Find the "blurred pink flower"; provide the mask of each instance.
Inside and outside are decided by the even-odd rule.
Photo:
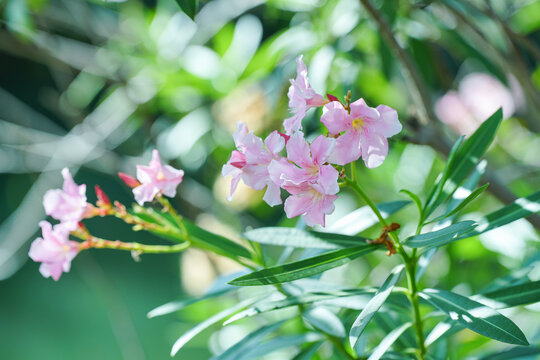
[[[337,182],[339,173],[333,166],[326,164],[328,159],[334,148],[335,140],[320,135],[309,146],[302,132],[298,131],[291,136],[286,146],[288,157],[272,161],[269,167],[269,173],[274,182],[278,184],[292,195],[285,202],[285,210],[287,217],[291,218],[300,215],[304,215],[304,219],[308,225],[312,226],[316,224],[325,225],[325,214],[331,214],[334,210],[333,202],[336,198],[339,187]]]
[[[316,93],[309,83],[307,75],[307,69],[302,59],[303,55],[300,55],[297,60],[297,78],[290,80],[291,84],[288,91],[289,104],[288,104],[293,116],[284,120],[283,125],[287,135],[289,135],[302,128],[301,122],[305,115],[307,110],[312,107],[318,107],[322,106],[328,102],[322,95]]]
[[[36,262],[41,262],[39,270],[42,275],[46,278],[51,277],[57,282],[63,272],[69,272],[72,261],[79,252],[79,243],[68,239],[69,234],[69,230],[64,223],[53,226],[48,222],[42,220],[39,225],[42,229],[42,236],[33,241],[29,252],[29,257]]]
[[[176,189],[183,179],[184,171],[176,169],[168,165],[163,165],[158,151],[154,149],[152,153],[152,159],[148,166],[137,165],[137,178],[142,184],[132,189],[136,200],[141,206],[146,202],[152,201],[156,195],[160,193],[169,197],[174,197],[176,194]]]
[[[479,73],[471,73],[463,78],[458,87],[458,91],[450,91],[437,100],[435,107],[435,112],[442,122],[447,124],[460,134],[470,134],[475,131],[478,126],[496,111],[499,107],[503,107],[503,117],[506,118],[513,115],[520,100],[519,89],[515,89],[514,96],[511,91],[495,78],[489,74]]]
[[[396,110],[384,105],[380,105],[376,108],[369,107],[362,98],[350,104],[350,112],[347,111],[341,103],[334,101],[329,103],[324,106],[321,120],[331,134],[338,135],[345,132],[337,138],[335,148],[329,160],[332,164],[345,165],[362,157],[368,168],[375,168],[382,164],[388,153],[388,145],[387,138],[399,133],[402,128]]]
[[[85,193],[86,189],[86,185],[77,185],[73,180],[72,176],[67,168],[62,169],[62,175],[64,179],[63,188],[48,190],[43,199],[43,204],[46,214],[60,221],[71,230],[75,230],[79,221],[83,218],[87,207],[86,197]]]
[[[237,149],[232,152],[230,160],[222,167],[222,176],[232,176],[231,189],[229,200],[230,201],[241,178],[246,185],[256,190],[261,190],[267,188],[263,200],[271,206],[277,205],[282,203],[279,185],[272,181],[268,172],[268,166],[272,160],[279,158],[279,153],[285,145],[285,139],[282,135],[275,131],[268,135],[264,141],[250,132],[244,123],[237,123],[238,129],[234,136],[233,135]]]

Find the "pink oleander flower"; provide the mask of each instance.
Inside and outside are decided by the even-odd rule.
[[[345,165],[362,157],[368,168],[375,168],[382,164],[388,153],[388,145],[387,138],[399,133],[402,128],[396,110],[384,105],[380,105],[375,108],[369,107],[362,98],[350,104],[350,114],[342,104],[336,101],[332,101],[324,106],[321,120],[327,128],[329,132],[335,135],[341,134],[336,140],[336,145],[333,153],[328,162],[340,165]]]
[[[67,168],[62,169],[62,175],[64,179],[63,188],[61,189],[55,189],[47,191],[43,199],[43,204],[46,214],[60,221],[71,230],[75,230],[79,221],[83,218],[88,206],[85,193],[86,191],[86,185],[77,185],[73,180],[72,176]]]
[[[270,177],[268,171],[268,166],[272,160],[279,158],[279,153],[283,148],[285,144],[285,138],[275,130],[263,140],[250,132],[245,123],[237,123],[238,131],[233,135],[237,149],[232,152],[230,160],[222,167],[222,176],[232,176],[230,196],[227,198],[230,202],[239,182],[242,179],[245,184],[256,190],[263,190],[266,186],[266,191],[263,198],[271,207],[282,203],[279,185],[273,182]]]
[[[137,165],[137,178],[141,184],[132,190],[136,200],[141,206],[146,202],[150,202],[160,193],[169,197],[174,197],[176,194],[176,189],[183,179],[184,171],[176,169],[168,165],[163,165],[158,151],[154,149],[152,153],[152,159],[148,166],[141,165]]]
[[[302,128],[301,122],[305,115],[307,110],[312,107],[319,107],[329,102],[323,96],[316,93],[309,83],[307,75],[307,69],[302,59],[302,54],[297,60],[297,78],[290,80],[291,84],[288,91],[289,104],[288,104],[293,116],[284,120],[283,125],[287,135],[289,135]]]
[[[49,222],[41,221],[40,226],[42,229],[42,237],[36,238],[31,245],[29,253],[29,257],[36,262],[41,262],[39,270],[42,275],[46,278],[51,277],[56,281],[58,281],[63,272],[69,272],[71,266],[71,262],[79,252],[79,242],[69,240],[69,228],[63,223],[53,226]]]
[[[318,224],[325,226],[325,215],[334,212],[333,202],[337,197],[339,187],[337,182],[339,173],[333,166],[326,164],[334,148],[335,140],[321,135],[308,145],[302,132],[298,131],[291,136],[286,146],[288,158],[273,160],[269,167],[269,174],[272,179],[292,195],[285,202],[285,210],[287,217],[291,218],[302,214],[309,227]]]

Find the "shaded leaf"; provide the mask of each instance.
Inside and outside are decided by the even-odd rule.
[[[417,264],[417,268],[415,276],[417,282],[419,282],[422,278],[433,257],[437,251],[436,247],[429,249],[419,257]]]
[[[404,268],[404,265],[399,265],[393,269],[389,277],[385,281],[374,296],[368,303],[366,306],[355,320],[349,333],[349,343],[353,349],[363,331],[375,314],[383,304],[390,294],[393,288],[397,282]]]
[[[307,310],[303,312],[302,317],[310,324],[317,329],[321,330],[325,333],[341,338],[345,337],[345,329],[340,319],[334,313],[327,309],[323,307],[317,306],[319,307],[312,307]]]
[[[187,15],[192,19],[194,19],[197,12],[199,0],[175,0],[183,12]]]
[[[488,183],[476,189],[472,192],[452,210],[430,221],[429,223],[436,222],[440,221],[448,217],[450,217],[456,214],[464,208],[481,194],[482,194],[489,185],[489,183]]]
[[[540,302],[540,281],[535,281],[503,288],[471,297],[475,300],[484,303],[489,306],[500,309],[522,305],[525,305]]]
[[[210,298],[217,297],[226,293],[232,289],[223,289],[215,292],[210,292],[200,297],[194,298],[190,298],[168,302],[148,312],[147,317],[152,318],[172,313],[181,310],[186,307],[193,304]]]
[[[311,360],[317,352],[323,342],[316,342],[305,349],[303,350],[295,356],[292,360]]]
[[[324,232],[330,232],[348,235],[355,235],[365,230],[374,225],[380,222],[369,206],[365,206],[354,211],[343,217],[327,228]],[[405,201],[401,200],[399,201],[395,201],[378,204],[376,206],[380,211],[382,216],[386,219],[392,214],[400,210],[410,203],[410,201]]]
[[[389,334],[382,339],[378,346],[377,346],[367,360],[377,360],[381,358],[385,353],[392,345],[392,344],[413,324],[409,322],[404,324],[390,332]]]
[[[273,227],[266,227],[248,231],[243,236],[252,241],[264,244],[280,246],[287,246],[300,248],[336,249],[361,245],[366,244],[366,238],[356,236],[352,236],[330,233],[326,233],[310,230],[306,230],[295,228]]]
[[[239,286],[252,286],[274,284],[288,282],[299,279],[312,276],[328,270],[345,264],[357,258],[382,248],[381,246],[371,245],[363,245],[355,247],[337,250],[329,252],[316,256],[291,263],[268,268],[242,276],[230,282],[229,284]]]
[[[410,191],[405,189],[401,189],[400,192],[402,192],[408,195],[413,201],[416,205],[419,213],[421,215],[423,211],[423,208],[422,203],[419,197],[414,193]]]
[[[490,338],[503,342],[520,345],[528,345],[528,342],[521,330],[509,319],[499,313],[495,310],[480,303],[463,296],[448,291],[433,289],[425,289],[419,293],[419,296],[439,309],[447,313],[453,321],[457,322],[473,331]]]
[[[498,351],[498,352],[483,356],[478,360],[516,360],[525,357],[529,357],[540,354],[540,348],[536,347],[515,347],[505,351]]]
[[[403,244],[411,248],[428,247],[438,247],[449,243],[459,239],[461,235],[470,233],[477,225],[474,221],[463,221],[448,226],[442,229],[430,232],[409,237],[405,240]]]

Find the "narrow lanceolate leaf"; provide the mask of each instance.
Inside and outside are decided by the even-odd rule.
[[[337,233],[347,235],[355,235],[365,230],[374,225],[379,223],[379,220],[369,207],[370,206],[365,206],[354,211],[343,217],[327,228],[325,232]],[[401,200],[399,201],[395,201],[378,204],[376,206],[381,213],[382,217],[386,219],[392,214],[400,210],[410,203],[410,201],[405,201]]]
[[[515,347],[505,351],[500,351],[487,355],[483,356],[478,360],[503,360],[528,359],[532,359],[534,355],[540,354],[540,348],[536,347]]]
[[[252,347],[242,354],[233,360],[255,360],[263,358],[268,358],[268,355],[280,349],[317,342],[324,339],[322,335],[314,332],[308,332],[308,333],[284,336],[279,336]]]
[[[206,329],[212,325],[230,316],[244,308],[250,305],[256,301],[256,299],[248,299],[239,303],[234,306],[224,310],[220,312],[200,323],[193,328],[177,339],[172,348],[171,352],[171,356],[175,356],[178,351],[188,342],[194,337],[198,334]]]
[[[454,208],[450,211],[430,221],[430,223],[439,221],[452,216],[456,214],[464,208],[471,202],[484,192],[489,185],[489,183],[488,183],[476,189],[472,192],[461,202]]]
[[[453,224],[442,229],[410,237],[405,240],[404,245],[412,248],[427,247],[438,247],[454,241],[464,234],[471,232],[476,227],[476,223],[473,221],[464,221]]]
[[[412,199],[416,205],[419,213],[421,215],[423,211],[423,208],[422,203],[419,197],[414,193],[410,191],[405,189],[401,189],[400,192],[402,192],[409,196]]]
[[[448,171],[447,176],[441,191],[436,196],[433,201],[429,202],[426,208],[426,215],[428,215],[449,197],[453,194],[463,181],[478,163],[480,159],[493,141],[497,130],[502,120],[502,109],[500,108],[489,118],[464,142],[462,146],[457,148],[451,163],[447,167]]]
[[[393,288],[397,282],[404,268],[404,265],[400,265],[393,269],[390,275],[383,284],[372,299],[368,303],[354,322],[349,334],[349,341],[352,349],[354,348],[359,338],[363,331],[375,314],[383,304],[390,294]]]
[[[418,283],[422,278],[433,257],[437,251],[437,250],[436,246],[435,248],[431,248],[421,255],[418,260],[417,265],[417,270],[415,276]]]
[[[199,0],[176,0],[177,3],[184,13],[190,17],[192,19],[194,19],[197,12]]]
[[[460,196],[463,192],[469,192],[476,188],[481,178],[484,174],[487,166],[487,160],[483,159],[477,165],[463,183],[454,193],[448,204],[447,208],[447,212],[451,211],[461,203],[462,199]]]
[[[436,184],[429,195],[426,201],[425,212],[426,210],[426,218],[431,213],[442,200],[441,199],[443,195],[443,188],[451,173],[455,158],[465,137],[461,136],[454,144],[449,153],[446,164],[445,168],[441,174]]]
[[[409,322],[404,324],[390,332],[379,344],[374,350],[370,356],[369,356],[368,360],[379,360],[392,345],[392,344],[413,324]]]
[[[234,345],[226,350],[221,354],[217,356],[212,357],[211,360],[237,360],[241,358],[243,354],[249,350],[253,350],[253,347],[258,346],[265,337],[272,333],[284,324],[287,320],[283,320],[276,323],[264,326],[251,333],[250,333]]]
[[[520,329],[509,319],[505,317],[495,310],[480,303],[463,296],[448,291],[432,289],[425,289],[419,293],[419,296],[442,311],[447,313],[453,321],[457,322],[473,331],[485,336],[502,342],[519,345],[529,345],[528,341]]]
[[[328,270],[345,264],[357,258],[382,248],[381,246],[371,245],[364,245],[355,247],[337,250],[325,253],[317,256],[278,266],[268,268],[242,276],[230,282],[229,284],[239,286],[248,286],[265,285],[282,283],[312,276]]]
[[[181,310],[186,307],[195,303],[211,298],[219,296],[226,293],[230,291],[235,288],[225,288],[218,291],[208,293],[200,297],[183,299],[166,303],[148,312],[147,317],[152,318],[172,313]]]
[[[540,302],[540,281],[536,281],[515,285],[474,296],[473,299],[492,307],[499,309]]]
[[[184,225],[187,230],[194,245],[217,253],[228,257],[234,259],[241,257],[248,259],[252,259],[251,253],[246,248],[239,244],[220,235],[215,234],[203,229],[196,225],[184,219]]]
[[[512,222],[536,213],[540,211],[540,191],[538,191],[524,198],[520,198],[508,205],[496,211],[489,214],[478,221],[478,225],[476,229],[470,233],[465,234],[461,236],[457,240],[474,236],[505,225]]]
[[[336,249],[361,245],[366,244],[366,238],[356,236],[352,236],[330,233],[326,233],[309,230],[305,230],[294,228],[272,227],[266,227],[248,231],[243,235],[250,240],[259,243],[271,245],[301,248]]]
[[[333,336],[341,338],[345,337],[345,329],[342,322],[336,314],[324,307],[311,307],[302,314],[302,317],[311,325],[315,328]]]
[[[321,341],[322,342],[317,342],[311,345],[298,353],[292,360],[311,360],[317,352],[323,342]]]

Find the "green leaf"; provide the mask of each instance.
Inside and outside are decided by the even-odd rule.
[[[325,333],[341,338],[345,338],[345,329],[340,319],[332,312],[324,307],[312,307],[302,313],[302,317],[310,324],[317,329],[321,330]]]
[[[162,305],[148,312],[147,317],[152,318],[172,313],[181,310],[186,307],[195,303],[211,298],[217,297],[231,291],[232,288],[225,288],[218,291],[208,293],[200,297],[183,299],[169,302]]]
[[[475,167],[493,140],[497,130],[502,120],[502,110],[500,107],[492,116],[482,123],[480,127],[463,143],[463,146],[459,147],[460,140],[454,145],[448,159],[447,166],[441,180],[436,187],[428,201],[426,208],[426,217],[430,214],[443,202],[452,195],[468,175]]]
[[[499,309],[540,302],[540,281],[535,281],[503,288],[493,291],[474,296],[473,299],[480,302],[484,303],[489,306]]]
[[[442,195],[443,188],[452,170],[452,167],[459,149],[465,137],[461,136],[454,144],[451,149],[448,156],[445,168],[441,174],[436,184],[432,190],[426,201],[425,212],[425,217],[429,216],[429,215],[436,207]]]
[[[404,265],[399,265],[393,269],[389,277],[385,281],[374,296],[368,303],[356,319],[349,333],[349,342],[352,348],[354,348],[359,338],[363,331],[375,314],[383,304],[390,294],[393,288],[397,282],[404,268]]]
[[[409,322],[404,324],[390,332],[386,337],[382,339],[378,346],[377,346],[367,360],[377,360],[381,358],[384,354],[391,346],[391,345],[413,324]]]
[[[245,349],[247,351],[234,360],[242,360],[267,358],[267,355],[275,351],[283,348],[317,342],[323,339],[323,335],[312,332],[306,332],[308,333],[294,335],[282,336],[276,337],[255,346],[250,349]],[[318,347],[314,348],[318,350]]]
[[[199,247],[225,256],[234,259],[241,257],[248,259],[252,258],[251,253],[246,248],[239,244],[220,235],[215,234],[205,230],[185,219],[183,219],[184,225],[190,236],[193,244]]]
[[[245,352],[251,350],[255,347],[260,345],[261,341],[268,335],[272,333],[284,324],[287,320],[283,320],[278,322],[264,326],[247,335],[237,343],[226,350],[221,354],[217,356],[212,357],[211,360],[238,360],[242,358]]]
[[[419,282],[423,276],[433,257],[437,251],[438,249],[435,247],[429,249],[419,257],[417,264],[417,268],[415,276],[417,282]]]
[[[177,339],[172,348],[171,352],[171,356],[175,356],[178,351],[188,342],[194,337],[198,334],[214,324],[250,305],[256,301],[256,299],[248,299],[239,303],[232,307],[226,309],[220,312],[200,323],[193,328]]]
[[[438,247],[456,240],[462,235],[470,232],[478,225],[473,221],[463,221],[448,226],[442,229],[410,237],[405,240],[403,244],[411,248],[428,247]]]
[[[229,284],[239,286],[251,286],[275,284],[287,282],[315,275],[328,270],[345,264],[357,258],[382,248],[381,246],[371,245],[363,245],[355,247],[337,250],[329,252],[313,257],[287,264],[268,268],[242,276],[230,282]]]
[[[244,235],[247,239],[259,243],[280,246],[287,246],[299,248],[337,249],[367,244],[366,239],[362,237],[320,232],[309,230],[304,230],[296,228],[272,227],[266,227],[248,231]]]
[[[374,225],[379,223],[378,218],[373,213],[369,206],[365,206],[346,215],[327,228],[326,231],[348,235],[355,235],[365,230]],[[388,218],[392,214],[400,210],[410,203],[410,201],[405,201],[401,200],[399,201],[395,201],[378,204],[376,205],[384,219]]]
[[[428,222],[430,223],[439,221],[456,214],[464,208],[471,202],[484,192],[489,185],[489,183],[486,183],[486,184],[476,189],[472,192],[461,202],[454,208],[450,211]]]
[[[324,342],[316,342],[303,350],[295,356],[292,360],[309,360],[313,359],[318,350],[322,344]]]
[[[528,358],[532,357],[532,356],[540,354],[540,348],[536,347],[515,347],[505,351],[499,351],[482,357],[478,360],[515,360],[527,357]]]
[[[335,305],[331,302],[326,302],[329,300],[340,298],[350,299],[352,297],[375,293],[373,289],[369,288],[370,289],[357,289],[329,292],[323,292],[303,293],[298,295],[290,296],[280,300],[264,299],[250,307],[240,312],[233,316],[224,323],[226,325],[232,322],[248,317],[254,316],[258,314],[272,311],[298,305],[304,305],[321,302],[321,305]]]
[[[198,9],[198,6],[199,0],[175,0],[183,12],[187,15],[192,19],[194,19]]]
[[[540,190],[526,197],[518,199],[512,203],[498,210],[487,215],[478,221],[478,225],[475,230],[470,233],[465,234],[457,239],[458,240],[478,235],[520,219],[536,213],[540,211]]]
[[[421,215],[423,211],[423,208],[422,203],[418,195],[410,191],[405,189],[401,189],[400,192],[404,193],[410,197],[416,205],[419,213]]]
[[[461,186],[453,195],[449,202],[446,211],[449,212],[451,211],[461,203],[462,199],[457,198],[458,192],[461,189],[471,191],[476,188],[481,178],[485,173],[487,165],[487,160],[483,159],[477,165]]]
[[[419,293],[419,296],[431,304],[449,315],[452,320],[457,322],[473,331],[490,338],[503,342],[520,345],[530,345],[521,330],[509,319],[505,317],[495,310],[480,303],[463,296],[448,291],[432,289],[425,289]]]

